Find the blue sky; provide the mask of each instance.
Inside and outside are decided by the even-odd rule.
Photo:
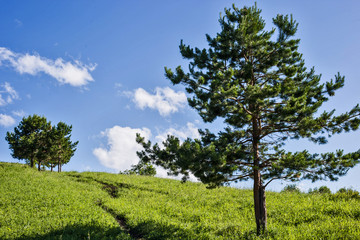
[[[222,129],[221,120],[211,124],[203,124],[196,112],[187,106],[183,86],[173,86],[164,76],[164,66],[174,68],[179,65],[186,67],[188,63],[182,59],[178,47],[180,40],[195,47],[206,47],[205,34],[215,35],[219,30],[218,17],[225,7],[231,7],[232,1],[223,0],[191,1],[147,1],[143,0],[131,1],[15,1],[1,1],[0,20],[0,161],[13,161],[5,137],[6,132],[13,130],[23,116],[34,114],[43,115],[55,124],[60,121],[73,125],[73,140],[79,140],[78,149],[69,164],[64,166],[63,170],[117,172],[128,168],[137,161],[135,152],[138,148],[134,141],[134,132],[141,132],[156,141],[161,140],[168,132],[183,137],[197,137],[197,128]],[[360,102],[358,91],[360,84],[359,54],[360,28],[359,1],[310,1],[263,0],[257,1],[269,28],[271,28],[271,18],[279,14],[292,14],[299,24],[297,37],[301,39],[300,48],[308,67],[315,66],[316,73],[321,73],[324,81],[333,77],[338,71],[346,77],[345,86],[323,109],[335,108],[340,114]],[[290,142],[287,146],[292,151],[308,149],[312,152],[326,152],[341,148],[347,151],[355,151],[360,148],[359,132],[334,136],[327,145],[318,146],[305,141]],[[299,183],[299,188],[306,189],[326,184],[334,191],[347,185],[359,190],[360,166],[356,166],[337,182]],[[280,190],[288,183],[279,181],[271,184],[268,189]],[[235,1],[237,6],[252,5],[254,1]],[[251,182],[235,185],[239,187],[251,187]],[[159,171],[160,176],[164,176],[164,171]]]

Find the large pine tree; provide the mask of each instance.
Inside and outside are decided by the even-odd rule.
[[[290,139],[306,138],[318,144],[324,144],[331,135],[358,129],[360,109],[358,105],[349,111],[335,116],[335,110],[319,112],[322,105],[339,89],[344,86],[344,77],[337,73],[334,80],[326,82],[320,80],[321,75],[315,74],[314,68],[306,69],[302,54],[298,52],[299,39],[294,38],[298,25],[292,16],[277,15],[273,20],[274,28],[269,31],[265,30],[265,23],[260,15],[261,11],[255,6],[250,7],[225,9],[225,15],[219,19],[221,30],[215,37],[206,36],[209,45],[209,49],[192,48],[181,43],[180,52],[184,58],[190,60],[189,71],[185,72],[179,65],[175,72],[166,68],[166,76],[175,84],[185,84],[187,92],[193,97],[188,99],[189,105],[195,109],[205,122],[211,122],[220,117],[227,126],[224,131],[214,134],[208,130],[200,131],[201,139],[188,139],[182,143],[175,136],[168,136],[163,148],[146,141],[139,135],[137,140],[145,149],[138,154],[142,162],[150,162],[165,167],[172,174],[184,174],[185,178],[191,173],[210,186],[217,186],[234,181],[253,180],[254,206],[258,235],[267,229],[267,217],[265,197],[265,189],[274,179],[288,179],[294,181],[304,179],[318,180],[323,179],[336,180],[338,176],[343,175],[360,160],[358,152],[344,154],[342,150],[320,154],[312,154],[307,151],[289,152],[284,149],[284,143]]]

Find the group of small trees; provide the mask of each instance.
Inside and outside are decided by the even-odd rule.
[[[62,165],[68,163],[76,150],[77,142],[71,142],[71,135],[72,127],[60,121],[57,125],[52,126],[50,121],[43,117],[36,115],[31,115],[33,116],[24,117],[17,127],[14,128],[14,132],[7,132],[5,140],[9,142],[9,147],[12,151],[11,155],[15,158],[27,161],[25,162],[34,168],[37,163],[39,172],[42,167],[49,167],[53,171],[54,167],[58,166],[58,172],[61,172]]]

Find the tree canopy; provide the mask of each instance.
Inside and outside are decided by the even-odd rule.
[[[74,142],[71,141],[71,135],[72,127],[60,121],[57,125],[52,126],[45,117],[34,114],[33,116],[24,117],[17,127],[14,128],[14,132],[7,132],[5,140],[9,142],[9,147],[12,151],[11,155],[15,158],[26,161],[33,168],[37,162],[38,166],[38,169],[41,170],[41,163],[45,166],[50,166],[52,171],[54,166],[58,166],[58,171],[61,172],[61,166],[67,163],[74,154],[78,141]]]
[[[357,105],[345,113],[336,115],[334,110],[321,112],[321,108],[337,90],[343,87],[345,78],[338,73],[329,81],[321,81],[321,75],[315,73],[315,68],[307,69],[302,54],[298,52],[300,40],[295,38],[298,24],[291,15],[277,15],[273,20],[273,29],[266,30],[265,23],[257,6],[238,8],[233,5],[232,9],[225,9],[225,14],[218,19],[222,30],[214,37],[207,35],[208,49],[192,48],[181,41],[180,52],[182,56],[190,61],[189,68],[186,73],[180,65],[174,70],[165,67],[166,77],[174,84],[183,84],[190,96],[188,100],[189,105],[196,110],[205,122],[211,122],[218,118],[224,119],[225,129],[216,134],[207,129],[199,130],[201,139],[188,139],[183,142],[172,135],[163,143],[164,147],[154,144],[138,135],[137,140],[145,149],[137,154],[142,162],[150,162],[164,167],[172,174],[183,174],[185,181],[192,174],[211,187],[219,186],[234,181],[242,181],[252,179],[254,183],[254,206],[258,234],[266,230],[267,218],[265,198],[265,189],[271,181],[278,179],[287,179],[293,181],[308,179],[314,181],[322,179],[336,180],[359,162],[360,152],[345,153],[341,150],[319,154],[302,150],[295,152],[288,152],[284,146],[287,140],[305,138],[317,144],[326,144],[329,137],[339,133],[358,130],[360,122],[360,107]]]

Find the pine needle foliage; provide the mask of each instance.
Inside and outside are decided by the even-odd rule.
[[[188,71],[179,66],[174,70],[165,67],[166,77],[174,84],[183,84],[190,96],[188,100],[189,105],[196,110],[205,122],[211,122],[218,118],[223,119],[226,126],[223,131],[216,134],[207,129],[200,131],[201,139],[188,139],[183,142],[171,135],[164,143],[164,148],[146,141],[139,134],[137,140],[145,149],[138,153],[141,161],[154,163],[167,169],[173,175],[183,174],[185,181],[192,174],[211,187],[220,186],[230,182],[254,179],[254,202],[258,234],[266,231],[267,217],[265,195],[265,189],[272,180],[283,179],[294,181],[309,179],[313,181],[325,179],[336,180],[359,162],[360,151],[345,153],[342,149],[322,154],[312,153],[306,150],[294,152],[285,151],[284,145],[288,140],[304,138],[318,144],[326,144],[329,137],[337,134],[357,130],[360,123],[360,108],[358,104],[345,113],[335,115],[335,109],[321,112],[321,107],[343,86],[345,78],[338,72],[331,81],[323,81],[320,74],[316,74],[314,68],[307,69],[302,54],[298,51],[300,42],[295,36],[299,25],[291,15],[278,15],[272,19],[273,27],[270,31],[265,29],[265,22],[261,16],[261,11],[256,5],[249,7],[225,9],[225,14],[218,19],[222,30],[214,37],[206,35],[209,47],[205,49],[193,48],[181,42],[180,51],[182,57],[190,61]]]

